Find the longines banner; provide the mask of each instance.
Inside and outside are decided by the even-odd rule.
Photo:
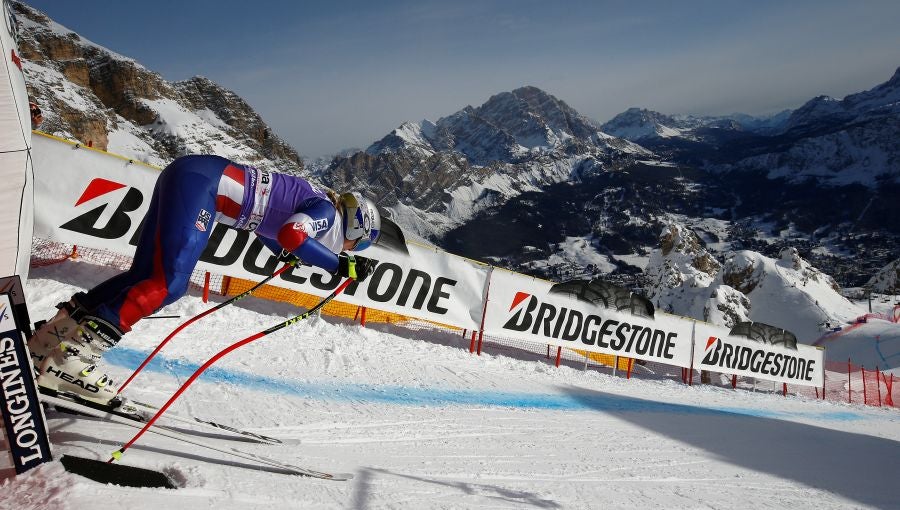
[[[608,309],[559,294],[549,294],[551,283],[519,274],[495,269],[492,273],[484,329],[485,334],[539,342],[570,348],[659,362],[689,368],[691,359],[692,321],[659,314],[655,319],[634,316],[628,313]]]
[[[824,350],[807,345],[797,344],[797,350],[728,335],[728,330],[705,323],[697,323],[696,344],[694,350],[694,369],[707,370],[799,385],[820,387],[824,385]]]
[[[133,257],[142,219],[146,213],[159,170],[148,165],[45,136],[35,136],[34,141],[35,202],[35,236],[60,242],[105,249]],[[488,267],[446,253],[410,244],[410,257],[395,255],[377,247],[369,248],[364,255],[378,260],[375,272],[364,284],[351,284],[340,297],[341,301],[420,318],[469,329],[477,329],[481,321],[483,294],[488,274]],[[239,231],[216,224],[198,268],[213,272],[257,281],[277,270],[278,261],[249,231]],[[288,270],[272,283],[278,286],[320,296],[326,296],[339,285],[339,279],[323,271],[306,266]]]

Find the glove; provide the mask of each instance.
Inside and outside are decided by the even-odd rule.
[[[337,270],[335,274],[342,277],[348,277],[356,280],[362,282],[373,272],[377,263],[375,260],[357,255],[349,254],[346,252],[341,252],[338,256],[339,261]]]
[[[277,257],[279,261],[288,264],[292,265],[296,265],[301,261],[298,257],[292,253],[284,249],[282,249],[280,253]]]

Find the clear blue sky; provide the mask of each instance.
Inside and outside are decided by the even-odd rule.
[[[437,119],[468,105],[478,106],[494,94],[526,85],[539,86],[600,123],[633,105],[671,113],[723,114],[739,111],[758,115],[794,107],[819,94],[841,97],[886,81],[900,65],[900,2],[896,1],[558,1],[338,1],[332,2],[199,0],[97,1],[28,0],[28,4],[90,40],[132,58],[171,81],[202,74],[245,98],[277,132],[304,155],[316,157],[350,147],[365,147],[406,120]]]

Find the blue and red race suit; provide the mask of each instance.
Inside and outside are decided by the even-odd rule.
[[[277,254],[284,248],[305,262],[334,273],[338,266],[338,254],[342,249],[344,239],[340,216],[327,194],[300,177],[270,172],[232,162],[222,157],[210,155],[193,155],[178,158],[164,169],[157,180],[131,268],[88,291],[81,301],[82,306],[126,332],[140,319],[177,300],[187,292],[191,274],[206,246],[214,220],[238,229],[254,231],[263,243]]]

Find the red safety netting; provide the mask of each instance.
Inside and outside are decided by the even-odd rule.
[[[114,268],[124,271],[130,267],[133,258],[106,250],[61,243],[38,238],[33,238],[31,258],[31,267],[43,267],[63,262],[68,260],[82,262]],[[206,272],[195,269],[191,278],[191,287],[203,290],[206,286]],[[224,277],[220,275],[211,275],[208,288],[217,293],[222,293]]]

